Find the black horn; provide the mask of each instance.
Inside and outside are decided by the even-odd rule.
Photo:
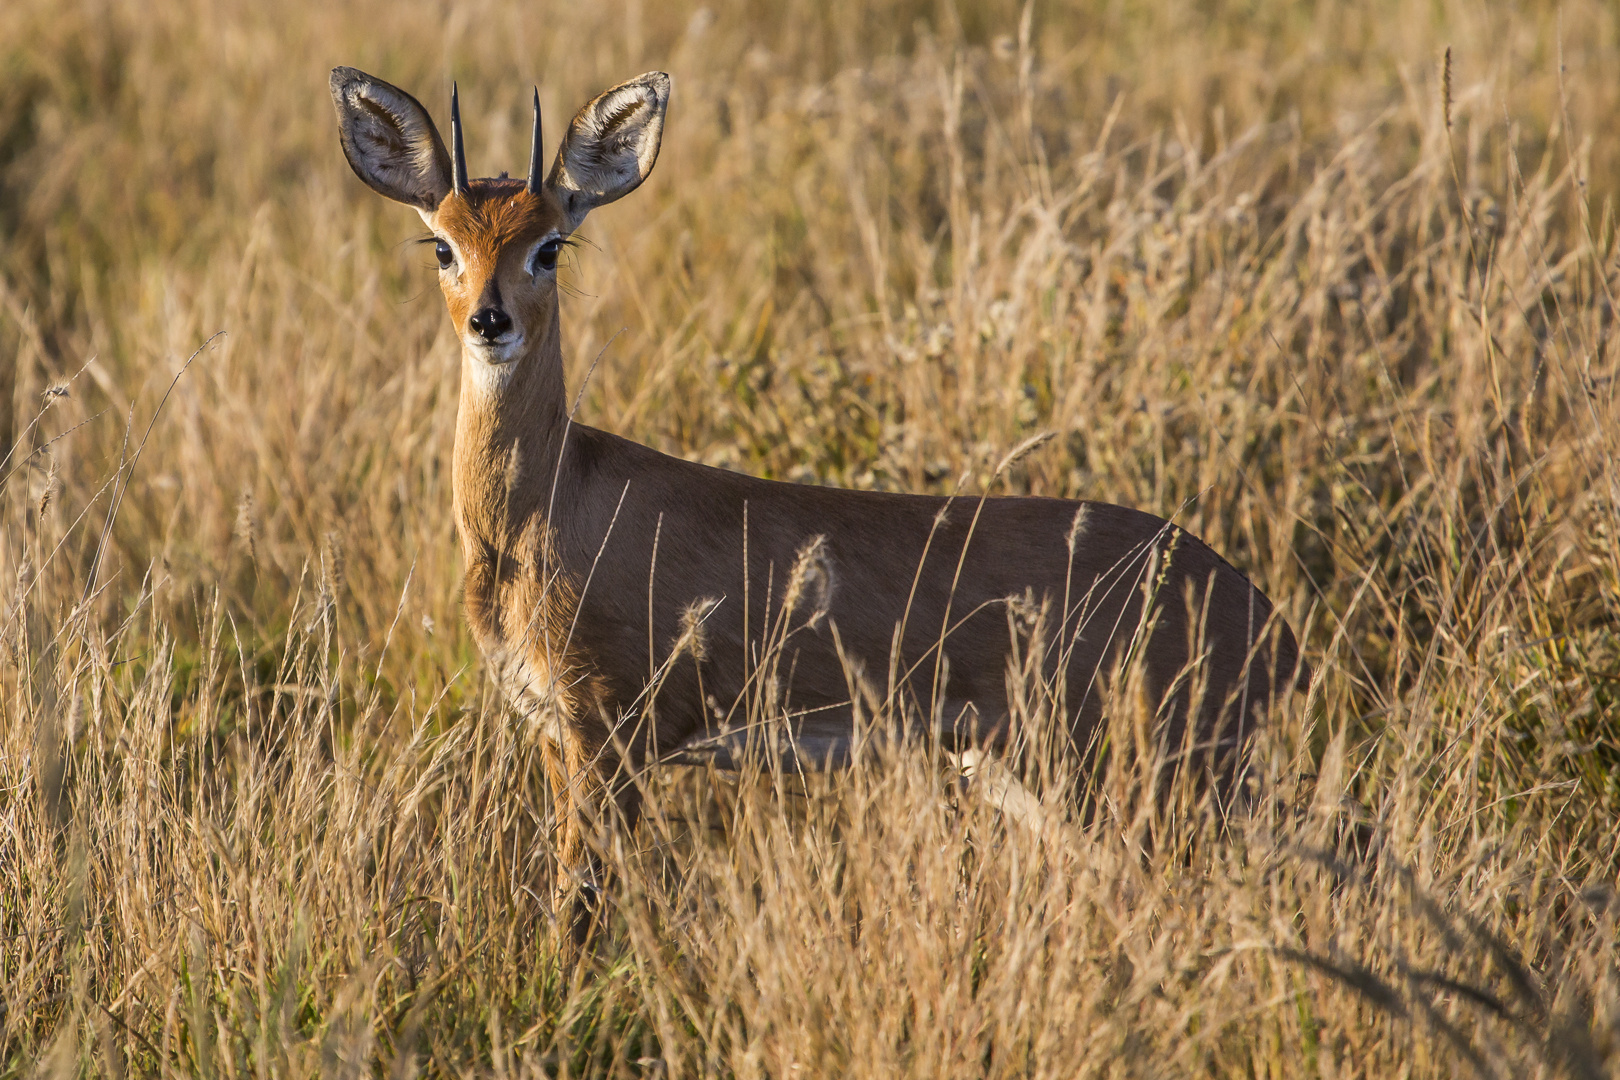
[[[526,189],[531,194],[538,194],[541,186],[542,120],[537,87],[534,89],[533,106],[533,125],[531,154]]]
[[[453,82],[451,113],[453,169],[453,192],[459,195],[465,195],[469,186],[468,176],[459,111],[459,98],[457,85]]]

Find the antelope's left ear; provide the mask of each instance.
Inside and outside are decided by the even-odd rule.
[[[624,196],[641,184],[650,173],[658,156],[671,83],[669,74],[652,71],[603,93],[580,110],[566,132],[546,184],[557,194],[569,218],[569,229],[577,228],[591,210]]]

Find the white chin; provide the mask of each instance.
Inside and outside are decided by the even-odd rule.
[[[496,367],[502,367],[515,363],[521,355],[524,342],[521,337],[512,341],[489,344],[481,342],[467,342],[465,346],[469,355],[481,362]]]

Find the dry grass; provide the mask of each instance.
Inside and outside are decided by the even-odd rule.
[[[0,347],[6,384],[0,695],[0,1074],[909,1076],[914,1075],[1608,1076],[1620,1072],[1616,811],[1620,809],[1620,492],[1616,492],[1615,193],[1620,21],[1611,5],[1189,3],[1038,6],[1026,31],[1017,4],[722,3],[701,12],[660,5],[328,4],[9,0],[0,10]],[[547,858],[535,749],[500,711],[460,621],[448,473],[456,349],[408,215],[364,190],[341,160],[324,79],[335,63],[353,63],[420,92],[436,111],[459,78],[475,173],[522,166],[529,81],[539,79],[552,133],[589,92],[654,66],[676,76],[664,154],[647,187],[589,222],[563,310],[572,386],[599,356],[583,417],[673,452],[762,474],[867,487],[946,491],[1037,430],[1059,435],[1005,478],[1011,489],[1107,499],[1175,516],[1253,575],[1301,630],[1319,681],[1256,745],[1256,807],[1227,826],[1138,798],[1152,760],[1125,709],[1091,821],[1050,802],[1045,828],[1016,826],[969,797],[918,748],[827,779],[661,773],[651,821],[609,853],[621,870],[612,929],[590,960],[568,969],[543,903],[521,886]]]

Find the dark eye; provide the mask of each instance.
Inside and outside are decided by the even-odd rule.
[[[441,269],[448,269],[452,264],[454,257],[452,247],[445,241],[441,239],[435,241],[435,253]]]
[[[534,263],[537,272],[542,269],[550,271],[555,269],[559,252],[562,246],[562,240],[553,237],[541,244],[536,251]]]

